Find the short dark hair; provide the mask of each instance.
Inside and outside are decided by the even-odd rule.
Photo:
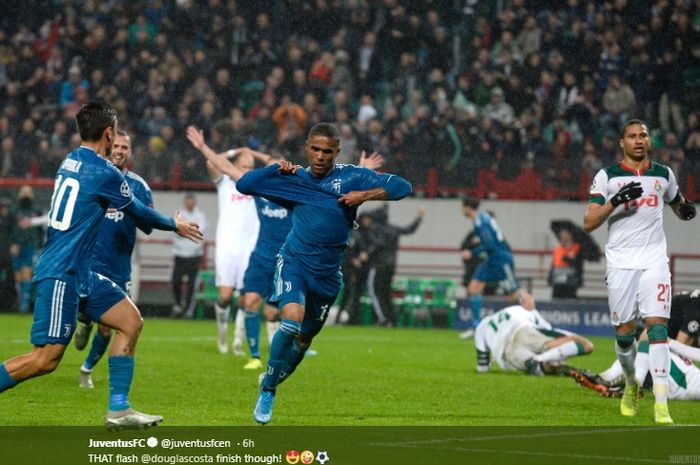
[[[308,134],[308,138],[316,136],[327,137],[333,139],[337,142],[340,142],[341,137],[338,129],[336,125],[331,123],[325,122],[321,122],[314,125],[310,130]]]
[[[477,210],[480,204],[480,200],[475,197],[468,196],[468,197],[463,198],[462,201],[463,206],[471,208]]]
[[[646,126],[645,122],[639,119],[632,119],[625,122],[625,124],[621,127],[620,138],[624,138],[626,131],[627,128],[632,125],[637,124]]]
[[[76,120],[80,136],[82,140],[92,142],[97,141],[101,138],[103,133],[106,128],[115,126],[117,122],[117,112],[110,106],[100,102],[89,102],[81,107],[76,116]]]

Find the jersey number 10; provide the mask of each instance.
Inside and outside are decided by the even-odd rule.
[[[69,229],[74,211],[80,186],[78,179],[68,177],[64,178],[62,174],[56,178],[49,216],[49,226],[60,231],[64,231]],[[63,200],[67,193],[67,199]]]

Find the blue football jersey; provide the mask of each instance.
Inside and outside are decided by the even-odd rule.
[[[136,228],[139,227],[148,234],[153,229],[139,226],[134,218],[122,211],[109,208],[105,214],[92,258],[91,269],[109,278],[119,284],[128,282],[131,278],[131,256],[136,242]],[[134,173],[127,171],[124,175],[133,195],[149,207],[153,207],[153,200],[150,188],[142,178]]]
[[[260,227],[254,253],[273,260],[279,251],[285,240],[292,226],[292,211],[283,206],[262,197],[256,195],[255,202],[260,223]]]
[[[479,211],[474,222],[474,229],[480,240],[479,245],[471,251],[476,255],[486,252],[490,260],[501,260],[505,261],[512,260],[512,253],[503,235],[494,219],[490,215],[483,211]]]
[[[81,295],[85,295],[89,288],[88,279],[93,251],[108,206],[120,211],[133,200],[129,185],[120,171],[110,162],[89,148],[82,146],[68,154],[61,164],[56,176],[49,214],[47,240],[35,270],[33,281],[38,282],[49,277],[72,283]]]
[[[411,192],[410,184],[398,176],[378,173],[369,169],[352,165],[337,164],[332,171],[322,178],[316,178],[306,169],[299,169],[296,175],[279,174],[277,163],[268,167],[251,171],[242,177],[237,184],[239,191],[243,193],[262,196],[286,206],[293,206],[292,227],[281,251],[282,255],[290,257],[304,269],[318,277],[338,272],[342,259],[357,212],[357,207],[348,207],[337,201],[341,196],[352,191],[361,191],[384,187],[388,192],[399,192],[398,196],[388,198],[397,200]],[[393,179],[392,188],[387,184]]]

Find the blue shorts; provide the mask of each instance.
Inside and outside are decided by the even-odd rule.
[[[312,338],[320,331],[338,294],[342,280],[340,272],[330,276],[321,278],[313,276],[309,272],[294,264],[287,261],[280,255],[276,264],[274,283],[274,291],[270,301],[278,304],[280,308],[289,303],[295,303],[304,307],[305,312],[301,330],[302,335]]]
[[[96,273],[90,272],[89,294],[81,298],[74,284],[56,279],[50,278],[39,281],[36,285],[36,299],[34,309],[34,319],[31,331],[31,341],[33,345],[58,344],[67,345],[72,337],[76,324],[76,318],[79,311],[85,313],[92,321],[98,321],[105,312],[126,297],[124,291],[107,278]]]
[[[12,257],[12,265],[15,272],[27,267],[33,268],[35,264],[36,247],[26,247],[20,249],[19,253],[16,257]]]
[[[271,295],[272,293],[276,261],[275,257],[269,257],[258,254],[254,251],[250,256],[249,263],[244,276],[244,285],[241,293],[253,292],[265,298]]]
[[[519,284],[515,275],[513,262],[506,260],[498,260],[488,259],[478,266],[474,273],[473,279],[483,282],[499,282],[501,288],[507,293],[515,292],[519,288]]]

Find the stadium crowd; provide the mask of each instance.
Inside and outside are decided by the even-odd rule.
[[[386,158],[385,168],[423,186],[432,172],[442,187],[474,188],[480,170],[507,181],[529,172],[551,188],[567,190],[616,158],[619,123],[629,117],[643,117],[653,129],[654,157],[671,166],[683,187],[688,178],[700,180],[700,124],[696,107],[700,93],[700,0],[582,1],[512,0],[497,2],[423,0],[418,2],[351,0],[172,1],[164,0],[132,1],[56,0],[5,2],[0,23],[0,177],[53,177],[63,156],[79,141],[73,118],[81,105],[91,99],[101,99],[117,109],[122,126],[134,136],[134,170],[155,186],[176,176],[186,181],[206,181],[204,162],[187,144],[185,129],[190,123],[202,128],[216,151],[244,145],[301,162],[306,130],[318,121],[336,121],[343,137],[339,162],[354,162],[359,150],[378,151]]]

